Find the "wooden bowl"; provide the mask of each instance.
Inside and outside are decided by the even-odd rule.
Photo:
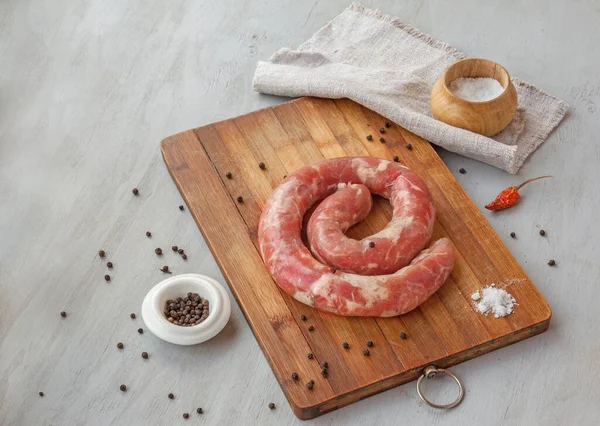
[[[432,89],[430,101],[431,108],[434,118],[450,125],[468,130],[486,136],[492,136],[504,129],[512,120],[517,108],[517,92],[506,69],[493,61],[479,58],[467,58],[458,61],[451,65],[437,81]],[[465,100],[454,95],[449,89],[450,83],[459,77],[487,77],[495,79],[501,84],[504,90],[498,97],[487,101],[479,102]]]

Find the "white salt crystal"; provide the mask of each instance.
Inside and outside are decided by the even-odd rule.
[[[463,78],[461,77],[451,82],[448,89],[456,96],[468,101],[481,102],[493,99],[499,96],[504,90],[501,84],[496,80],[492,78]]]
[[[474,305],[475,309],[482,314],[487,316],[489,313],[493,313],[496,318],[503,317],[512,313],[514,307],[517,303],[514,297],[503,289],[496,288],[494,283],[489,286],[482,289],[480,295],[479,291],[475,292],[471,297],[474,301]]]

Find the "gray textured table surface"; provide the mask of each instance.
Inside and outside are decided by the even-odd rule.
[[[176,209],[182,201],[161,160],[158,142],[167,135],[282,101],[250,90],[255,63],[283,46],[296,46],[348,5],[348,1],[136,0],[3,0],[0,4],[0,425],[136,425],[181,424],[183,412],[192,412],[187,424],[236,425],[298,425],[237,304],[226,330],[210,342],[193,347],[177,347],[136,331],[143,321],[129,319],[129,312],[138,312],[144,293],[163,277],[157,269],[166,262],[174,272],[200,272],[224,281],[189,213]],[[454,173],[463,166],[469,173],[456,176],[480,207],[499,190],[531,176],[552,173],[556,178],[531,185],[518,208],[487,217],[554,310],[551,326],[547,333],[454,367],[469,389],[462,406],[446,412],[433,410],[417,400],[413,382],[318,418],[307,424],[390,425],[598,424],[600,420],[600,323],[596,317],[600,276],[600,232],[595,219],[600,209],[600,112],[600,8],[597,2],[493,1],[388,1],[365,1],[365,5],[381,9],[474,55],[496,59],[514,74],[571,103],[570,115],[526,164],[519,176],[510,176],[494,168],[447,153],[441,155]],[[104,248],[115,265],[110,284],[104,283],[105,264],[95,253]],[[190,256],[186,263],[168,253],[172,243],[184,247]],[[451,387],[440,386],[436,397],[451,398]],[[152,252],[159,245],[167,252],[160,261]],[[557,259],[557,268],[545,265],[549,258]],[[537,234],[541,226],[549,233],[544,239]],[[119,340],[126,344],[123,352],[114,347]],[[132,197],[132,187],[140,188],[140,197]],[[274,412],[266,408],[269,401],[278,404]],[[148,361],[139,357],[142,350],[150,352]],[[129,387],[128,393],[119,392],[121,382]],[[70,315],[64,320],[58,314],[64,309]],[[201,419],[194,409],[204,407]]]

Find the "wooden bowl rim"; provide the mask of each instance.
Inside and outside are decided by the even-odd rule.
[[[456,61],[447,67],[441,77],[442,86],[449,96],[455,100],[469,104],[473,104],[482,105],[494,102],[507,95],[509,89],[512,84],[512,80],[510,74],[505,67],[498,63],[494,61],[485,58],[475,57],[468,57]],[[502,71],[506,73],[508,80],[508,84],[498,96],[492,99],[484,101],[470,101],[459,97],[453,94],[451,90],[447,87],[446,82],[446,75],[449,70],[454,66],[460,63],[475,60],[488,62],[492,64],[496,65],[501,68]]]

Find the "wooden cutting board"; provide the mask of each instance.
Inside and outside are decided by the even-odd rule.
[[[386,119],[349,100],[302,98],[242,116],[194,129],[166,138],[161,144],[164,160],[223,273],[294,412],[300,419],[308,419],[417,378],[426,365],[447,367],[545,331],[549,324],[551,312],[546,302],[428,142],[393,124],[383,135],[385,143],[378,142]],[[262,209],[270,193],[286,175],[303,165],[327,158],[366,155],[389,159],[395,156],[423,178],[432,194],[438,212],[433,239],[446,236],[454,242],[457,260],[453,273],[444,286],[418,309],[400,317],[383,319],[341,317],[317,311],[296,301],[278,289],[264,265],[258,252],[257,227]],[[504,318],[485,317],[473,310],[471,294],[491,282],[508,289],[519,303],[513,314]],[[362,238],[383,228],[392,214],[387,200],[376,199],[373,210],[365,221],[350,230],[349,235]],[[323,379],[320,373],[322,360],[329,363],[329,378]],[[375,342],[368,357],[362,354],[368,340]],[[305,385],[311,379],[315,381],[314,390],[308,390]],[[290,376],[296,371],[301,379],[294,381]],[[350,349],[343,349],[342,342],[350,343]],[[405,332],[408,337],[401,340],[400,332]],[[267,166],[263,171],[258,165],[262,162]],[[374,141],[365,139],[370,133]],[[243,196],[242,204],[235,200]]]

